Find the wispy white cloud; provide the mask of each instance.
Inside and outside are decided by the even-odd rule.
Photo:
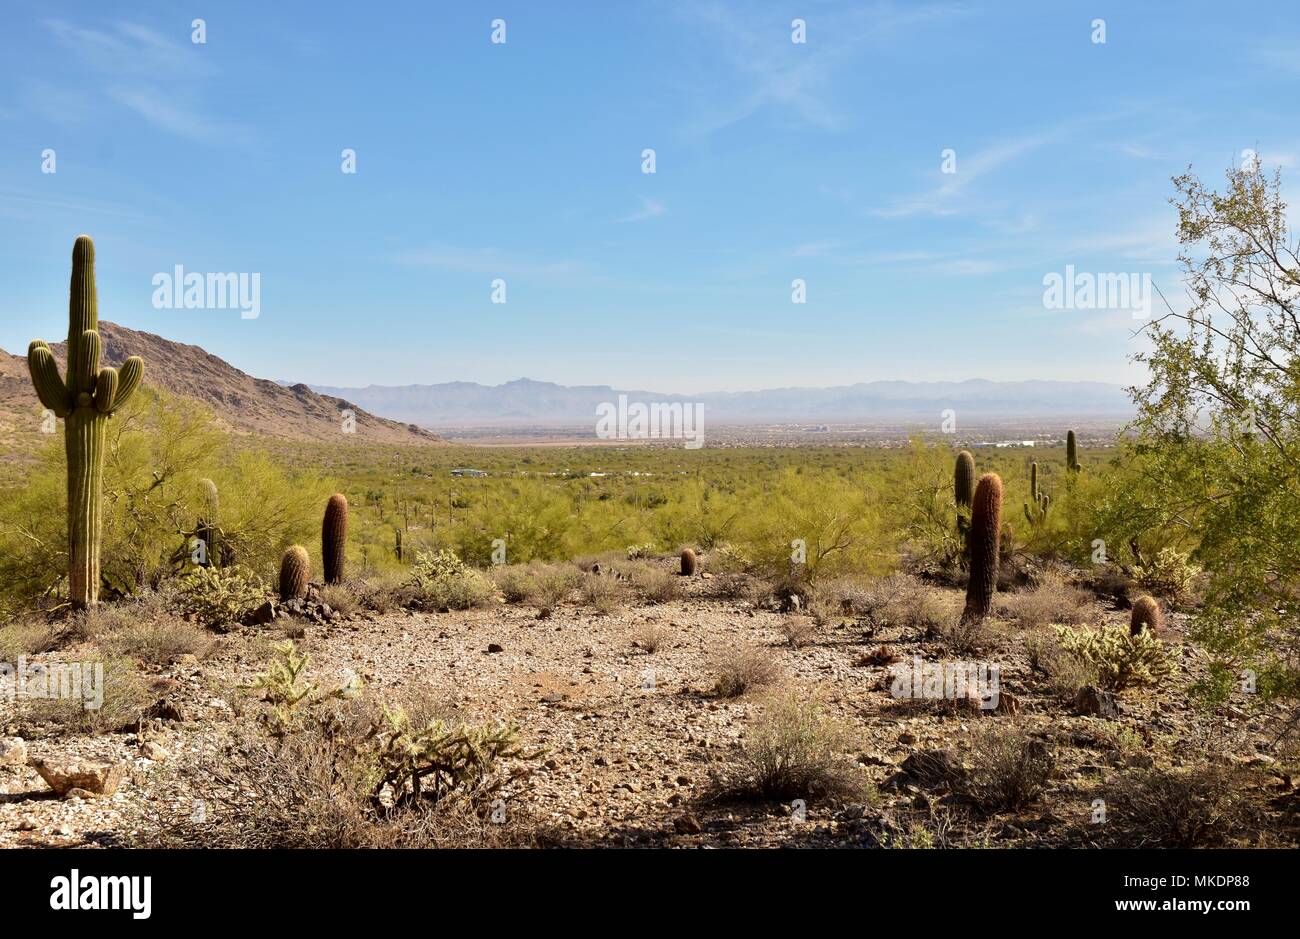
[[[48,81],[29,83],[24,98],[28,108],[57,123],[86,121],[100,109],[94,105],[106,99],[166,132],[195,141],[242,143],[250,138],[248,131],[237,124],[213,118],[200,101],[200,85],[215,73],[206,56],[196,53],[189,44],[134,22],[119,21],[107,29],[94,29],[51,18],[43,23],[48,31],[76,60],[101,76],[100,89],[84,90],[57,86]]]
[[[791,41],[791,21],[797,13],[785,6],[762,9],[751,4],[735,5],[719,1],[704,3],[691,1],[675,8],[694,36],[711,48],[710,63],[719,61],[727,67],[725,76],[711,75],[687,87],[696,108],[685,129],[689,135],[707,135],[767,110],[797,123],[827,130],[841,128],[848,117],[833,101],[833,75],[845,64],[871,46],[895,39],[900,32],[946,21],[964,11],[948,4],[897,6],[887,2],[849,8],[849,12],[827,11],[808,19],[809,42],[801,45]],[[815,53],[808,48],[815,41]]]

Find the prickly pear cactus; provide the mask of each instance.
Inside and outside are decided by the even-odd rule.
[[[143,360],[137,356],[129,357],[119,369],[100,367],[101,343],[98,331],[93,241],[83,234],[74,242],[70,288],[66,378],[60,377],[52,350],[45,341],[37,339],[29,345],[28,362],[33,384],[42,404],[65,422],[65,447],[67,462],[67,513],[70,601],[75,609],[91,607],[98,603],[100,576],[100,542],[102,511],[102,472],[107,419],[132,396],[143,376]]]

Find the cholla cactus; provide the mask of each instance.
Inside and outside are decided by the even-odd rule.
[[[1118,693],[1129,686],[1158,684],[1176,670],[1175,657],[1152,632],[1145,630],[1133,635],[1121,626],[1105,627],[1095,630],[1056,626],[1055,630],[1062,650],[1096,673],[1101,687]]]
[[[100,542],[102,507],[102,471],[107,420],[132,396],[143,376],[143,360],[137,356],[129,357],[119,369],[100,367],[101,342],[97,327],[97,299],[94,274],[94,245],[89,236],[78,236],[72,252],[66,380],[60,377],[51,348],[41,339],[29,345],[28,362],[33,385],[42,404],[65,422],[65,447],[67,462],[67,514],[70,600],[74,608],[85,608],[97,605],[100,579]]]

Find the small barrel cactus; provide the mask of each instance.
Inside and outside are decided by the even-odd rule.
[[[67,469],[67,512],[69,575],[69,599],[74,609],[93,607],[98,603],[100,583],[100,553],[102,502],[102,475],[107,420],[133,395],[143,376],[143,360],[137,356],[128,357],[119,369],[100,366],[101,342],[98,327],[93,241],[83,234],[74,241],[70,287],[66,379],[60,376],[51,347],[40,338],[29,345],[28,362],[33,385],[42,405],[65,422],[65,445]]]
[[[680,572],[682,576],[692,576],[696,573],[697,567],[697,557],[693,549],[689,548],[682,549],[680,557],[681,568]]]
[[[344,579],[348,518],[348,505],[346,497],[340,493],[335,493],[328,501],[322,525],[322,551],[326,584],[338,584]]]
[[[199,481],[200,498],[203,504],[203,513],[196,522],[196,536],[204,542],[205,561],[203,566],[220,566],[219,523],[219,494],[216,485],[212,480],[204,478]]]
[[[1162,615],[1157,601],[1149,595],[1144,595],[1135,601],[1132,608],[1130,626],[1130,634],[1135,637],[1145,630],[1154,634],[1160,627],[1162,623]]]
[[[1000,477],[993,473],[985,473],[978,481],[973,501],[969,539],[970,559],[970,572],[963,621],[978,621],[986,617],[990,611],[997,584],[998,575],[1003,487]]]
[[[305,598],[307,593],[311,569],[310,559],[306,549],[299,545],[294,545],[285,551],[282,557],[279,582],[280,597],[282,601]]]

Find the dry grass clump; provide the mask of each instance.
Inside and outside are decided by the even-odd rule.
[[[855,595],[854,602],[859,605],[860,616],[874,627],[887,626],[911,628],[930,634],[961,611],[961,600],[958,595],[923,583],[905,574],[894,574],[869,582],[860,594]]]
[[[593,609],[600,615],[609,615],[620,609],[627,603],[627,592],[621,583],[611,576],[588,574],[583,576],[580,585],[580,591],[583,605]]]
[[[748,646],[740,648],[728,648],[717,651],[713,657],[713,669],[715,676],[713,691],[717,696],[727,698],[737,697],[749,691],[773,684],[781,677],[781,670],[767,649],[755,646]]]
[[[36,736],[35,727],[49,727],[57,734],[85,733],[94,735],[122,731],[134,727],[153,700],[135,666],[127,659],[114,656],[97,656],[65,664],[79,669],[82,679],[79,695],[32,696],[33,690],[29,688],[28,696],[17,698],[14,707],[16,722],[27,729],[25,735]],[[96,683],[103,701],[96,700]]]
[[[649,622],[640,624],[632,633],[632,645],[648,654],[653,654],[666,642],[670,635],[670,631],[658,623]]]
[[[790,646],[795,649],[801,648],[813,641],[817,634],[817,623],[815,619],[801,616],[788,616],[783,617],[778,627],[782,635]]]
[[[192,623],[179,619],[161,618],[147,620],[137,620],[114,633],[98,637],[95,643],[113,655],[125,657],[149,665],[169,665],[187,654],[202,658],[213,645],[209,633]]]
[[[1257,811],[1243,796],[1249,790],[1235,774],[1224,768],[1208,764],[1189,768],[1129,771],[1119,780],[1117,788],[1105,798],[1108,815],[1104,831],[1116,846],[1150,848],[1201,848],[1227,846],[1235,837],[1258,827]]]
[[[827,799],[860,797],[870,789],[845,753],[851,743],[850,733],[828,710],[817,695],[793,689],[770,700],[748,729],[742,745],[715,795],[720,798],[778,800],[802,799],[809,802]]]
[[[1063,650],[1056,636],[1039,634],[1028,637],[1026,644],[1031,670],[1044,678],[1049,692],[1063,700],[1072,700],[1084,686],[1097,684],[1099,680],[1096,668]]]
[[[406,600],[406,591],[398,575],[377,575],[351,582],[347,585],[358,609],[374,612],[382,615],[403,608]]]
[[[518,604],[526,602],[536,588],[536,581],[526,566],[519,565],[502,565],[491,568],[490,577],[507,604]]]
[[[1070,583],[1059,571],[1050,570],[1043,573],[1034,587],[999,596],[998,612],[1001,617],[1011,620],[1023,630],[1038,630],[1052,624],[1078,625],[1089,620],[1093,611],[1089,596],[1086,592]]]
[[[971,767],[959,784],[962,792],[984,811],[991,812],[1020,810],[1035,801],[1043,790],[1055,765],[1052,755],[1044,742],[1021,731],[996,728],[984,732],[975,740],[971,757]]]
[[[537,608],[540,617],[550,616],[566,601],[578,586],[582,575],[570,565],[550,565],[535,563],[529,566],[529,575],[532,581],[532,586],[527,593],[527,602]]]
[[[33,618],[17,620],[0,627],[0,662],[13,664],[21,656],[32,656],[53,650],[58,644],[58,632],[51,624],[42,618]]]
[[[819,626],[863,619],[867,617],[876,604],[876,595],[870,586],[852,578],[838,578],[834,580],[818,583],[811,588],[807,606],[808,612]]]
[[[326,584],[320,591],[321,600],[337,613],[344,616],[349,616],[359,611],[363,607],[353,582],[335,584]]]
[[[623,568],[626,572],[637,595],[644,602],[650,604],[659,604],[669,602],[677,598],[680,592],[680,581],[678,577],[655,565],[644,564],[627,565]]]

